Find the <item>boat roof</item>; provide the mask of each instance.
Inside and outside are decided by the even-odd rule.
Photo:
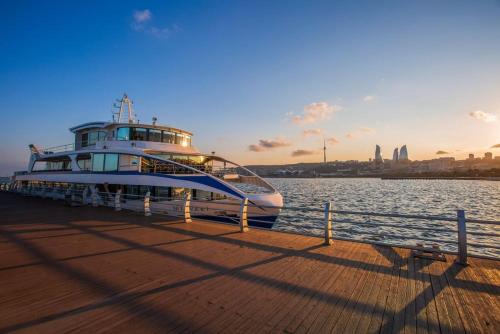
[[[96,122],[89,122],[70,128],[69,130],[74,133],[78,131],[90,128],[104,128],[111,124],[110,122],[98,121],[94,121]]]
[[[177,132],[189,135],[194,135],[191,132],[184,130],[168,126],[147,124],[135,123],[121,123],[98,121],[93,122],[89,122],[73,127],[69,129],[71,132],[75,133],[82,130],[94,128],[98,128],[121,127],[137,127],[163,130]]]

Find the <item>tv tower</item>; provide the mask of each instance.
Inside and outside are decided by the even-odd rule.
[[[324,153],[324,162],[326,165],[327,160],[326,162],[326,141],[324,138],[324,145],[323,149]]]

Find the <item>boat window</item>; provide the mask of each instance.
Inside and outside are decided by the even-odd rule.
[[[191,146],[189,144],[189,136],[184,134],[182,139],[181,141],[181,145],[185,147]]]
[[[105,154],[104,171],[117,171],[118,167],[118,154]]]
[[[171,132],[167,131],[163,131],[162,140],[162,142],[167,143],[175,143],[175,134]]]
[[[82,154],[77,156],[77,163],[80,169],[86,171],[90,170],[91,168],[91,155],[89,154]]]
[[[33,171],[43,171],[48,170],[47,166],[47,162],[45,161],[36,161],[33,167]]]
[[[104,164],[105,154],[98,154],[94,153],[92,156],[92,171],[97,172],[102,172],[104,169]]]
[[[107,135],[106,131],[98,131],[98,141],[102,141],[106,140],[106,135]]]
[[[119,140],[125,140],[125,141],[129,140],[130,132],[130,128],[126,127],[127,128],[118,128],[117,133],[116,139]]]
[[[89,132],[88,137],[88,145],[95,145],[98,140],[98,133],[96,132]]]
[[[88,146],[88,133],[82,133],[81,136],[81,146],[84,147]]]
[[[181,140],[182,140],[181,134],[177,133],[175,135],[175,144],[179,144],[179,145],[181,144]]]
[[[81,147],[85,147],[89,146],[94,145],[98,142],[106,139],[106,132],[104,131],[89,131],[91,132],[82,133],[81,136]]]
[[[125,171],[129,170],[133,171],[137,171],[139,166],[139,158],[140,157],[131,155],[121,154],[119,158],[119,170],[121,171]]]
[[[143,141],[147,141],[147,129],[143,128],[131,128],[131,135],[130,133],[131,140]]]
[[[161,142],[161,130],[155,129],[149,129],[149,141],[156,142]]]
[[[117,171],[118,167],[118,154],[110,154],[94,153],[92,156],[92,171],[96,172],[109,171]]]
[[[36,161],[33,167],[33,171],[67,171],[71,170],[71,162],[70,158],[66,156],[61,156],[63,157],[58,157],[45,160],[40,160]]]

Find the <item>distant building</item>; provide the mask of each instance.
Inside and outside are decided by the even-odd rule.
[[[472,160],[475,158],[474,154],[469,154],[469,159]]]
[[[491,152],[486,152],[484,155],[484,159],[490,160],[493,159],[493,156]]]
[[[393,159],[391,160],[395,161],[398,161],[399,159],[399,153],[398,148],[395,148],[393,154]]]
[[[383,160],[381,152],[381,147],[378,145],[376,145],[375,154],[375,162],[383,162]]]
[[[409,160],[408,153],[406,145],[404,145],[400,148],[399,155],[399,160],[405,161]]]

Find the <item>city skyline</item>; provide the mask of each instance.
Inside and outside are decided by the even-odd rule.
[[[47,147],[71,143],[69,128],[88,121],[110,120],[112,102],[126,91],[131,97],[140,120],[148,124],[155,115],[159,122],[194,132],[194,145],[208,153],[213,151],[241,164],[266,164],[323,161],[326,142],[326,160],[369,160],[377,143],[386,150],[387,159],[394,147],[410,146],[412,161],[451,156],[464,160],[471,152],[481,157],[486,152],[500,155],[500,46],[500,3],[496,1],[388,2],[384,4],[316,1],[312,2],[193,2],[177,3],[124,1],[118,2],[33,3],[19,2],[2,4],[3,13],[9,13],[1,23],[3,41],[0,66],[0,99],[4,127],[0,133],[0,176],[26,168],[29,143]]]

